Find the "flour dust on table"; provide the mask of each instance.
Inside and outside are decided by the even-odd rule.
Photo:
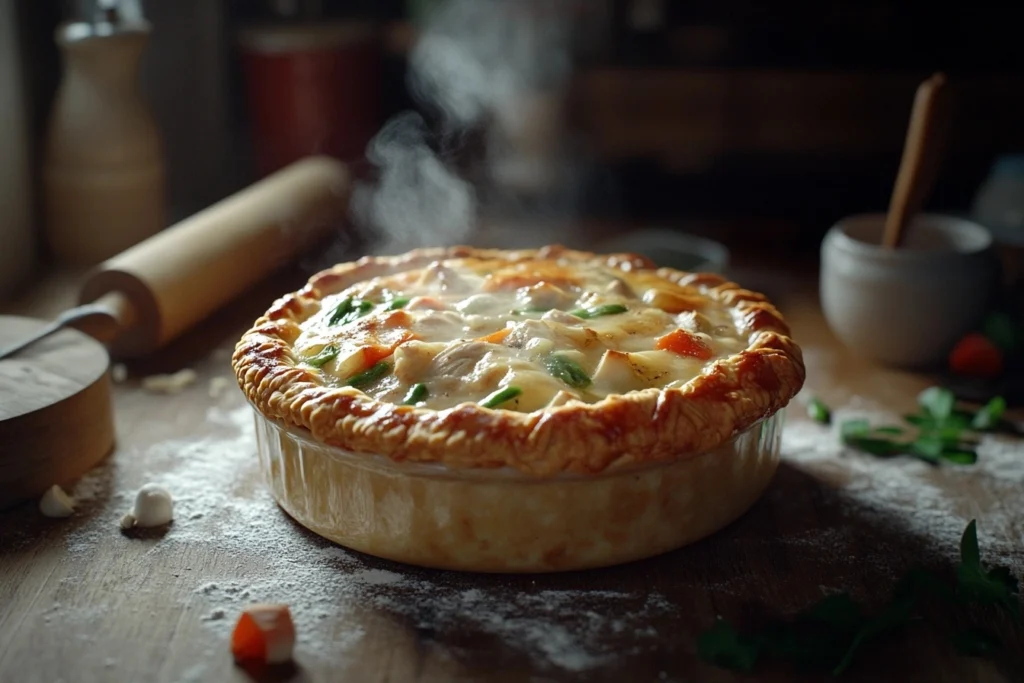
[[[867,419],[873,425],[893,424],[899,417],[882,409],[876,401],[866,397],[852,396],[846,405],[835,411],[831,426],[820,425],[805,419],[791,419],[783,434],[783,452],[787,463],[833,485],[848,506],[884,525],[900,524],[915,537],[928,539],[932,547],[941,548],[949,560],[957,557],[957,542],[970,519],[977,519],[980,541],[993,564],[1003,564],[1020,569],[1023,562],[1024,532],[1019,509],[1001,504],[1024,490],[1024,444],[1019,438],[998,434],[984,435],[977,449],[977,464],[962,466],[936,466],[908,457],[880,457],[842,448],[839,425],[848,420]],[[950,493],[953,486],[969,486],[976,494],[968,503]],[[815,538],[827,542],[828,535],[817,531]],[[837,538],[832,538],[832,546],[842,546]],[[795,404],[791,413],[800,409]],[[1017,539],[1010,544],[1004,539]]]
[[[297,630],[295,658],[301,668],[341,670],[405,647],[405,654],[381,660],[451,666],[450,680],[472,680],[473,672],[504,669],[523,673],[517,680],[620,680],[632,662],[656,660],[655,666],[671,670],[692,653],[695,634],[712,622],[693,616],[708,611],[699,601],[710,601],[726,614],[784,591],[777,601],[794,611],[824,594],[838,590],[884,591],[904,569],[906,538],[924,539],[937,564],[953,560],[965,521],[976,517],[986,562],[1008,566],[1018,575],[1024,562],[1022,530],[1015,497],[1024,486],[1024,458],[1018,441],[986,435],[975,466],[934,468],[908,458],[883,459],[843,450],[834,429],[803,420],[795,403],[783,437],[784,465],[756,511],[706,542],[666,558],[619,569],[533,577],[465,574],[419,569],[371,558],[331,544],[295,523],[275,505],[259,474],[251,409],[238,392],[228,392],[207,408],[202,431],[170,414],[147,425],[147,439],[131,440],[69,491],[79,506],[74,516],[53,523],[64,525],[69,560],[86,567],[90,558],[113,548],[122,559],[117,578],[129,597],[120,608],[145,611],[161,605],[158,595],[174,595],[176,630],[196,645],[187,662],[160,680],[205,681],[218,676],[230,662],[229,635],[241,611],[253,603],[287,603]],[[139,488],[150,482],[174,492],[174,522],[149,534],[122,537],[117,522]],[[46,618],[83,625],[80,637],[100,643],[105,635],[88,629],[106,606],[61,599],[46,609]],[[894,420],[869,400],[852,397],[835,411],[837,423],[853,417]],[[768,563],[781,556],[789,563],[786,588],[745,569],[749,558]],[[120,392],[117,401],[151,402],[154,413],[161,414],[163,397],[140,390]],[[978,494],[970,499],[946,494],[948,489],[966,484]],[[677,680],[657,668],[643,680]],[[902,524],[905,535],[877,533]],[[185,390],[206,397],[204,385]],[[626,575],[635,577],[628,589],[620,587]],[[130,434],[131,424],[118,424],[121,434]],[[398,672],[393,680],[416,679]]]
[[[323,540],[295,524],[277,506],[263,486],[257,466],[251,408],[223,402],[207,411],[207,422],[217,428],[205,440],[171,439],[125,457],[137,457],[148,466],[138,481],[115,481],[115,497],[128,499],[126,492],[145,482],[153,482],[175,493],[175,520],[148,552],[153,555],[180,556],[201,545],[205,551],[238,558],[234,570],[197,584],[187,599],[188,607],[202,610],[198,617],[226,649],[231,630],[241,610],[252,603],[287,603],[293,612],[297,633],[296,660],[355,657],[369,627],[382,628],[380,620],[396,622],[418,633],[469,630],[505,644],[512,657],[525,657],[541,670],[579,672],[599,667],[615,656],[604,648],[609,636],[627,637],[637,650],[654,644],[657,634],[650,626],[653,617],[676,610],[661,594],[582,590],[517,590],[501,578],[422,570],[360,556]],[[75,552],[90,552],[100,535],[116,533],[117,520],[95,519],[68,534],[68,548]],[[109,463],[79,482],[74,495],[89,497],[111,476]],[[201,681],[206,670],[200,661],[186,677]],[[210,657],[219,663],[223,653],[211,648]]]

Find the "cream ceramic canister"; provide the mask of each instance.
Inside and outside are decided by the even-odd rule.
[[[985,316],[998,289],[1000,270],[990,233],[976,223],[951,216],[924,214],[913,219],[902,247],[893,249],[880,245],[886,216],[882,214],[864,214],[843,219],[828,232],[821,247],[820,297],[825,317],[836,336],[854,352],[885,364],[908,368],[923,368],[943,363],[955,343]]]
[[[95,23],[79,22],[62,25],[55,36],[64,57],[64,73],[50,120],[43,165],[45,235],[49,246],[60,261],[72,264],[96,264],[157,233],[165,224],[165,172],[161,138],[156,124],[138,88],[139,64],[151,29],[145,21],[120,22],[115,18]]]

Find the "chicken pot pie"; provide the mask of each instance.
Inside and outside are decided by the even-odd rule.
[[[367,257],[316,274],[303,289],[279,299],[238,342],[232,361],[240,386],[255,409],[261,466],[279,504],[306,527],[343,545],[378,556],[425,566],[482,571],[552,571],[609,565],[658,554],[710,534],[744,513],[763,491],[777,467],[782,410],[804,383],[802,356],[779,312],[762,296],[711,274],[692,274],[661,268],[635,254],[598,255],[556,247],[508,252],[461,247],[416,250],[400,256]]]

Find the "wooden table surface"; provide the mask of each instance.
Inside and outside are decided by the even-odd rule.
[[[863,414],[892,419],[910,406],[929,378],[881,369],[851,355],[832,338],[818,310],[813,277],[754,271],[734,274],[746,286],[766,288],[790,321],[807,357],[808,385],[788,411],[783,463],[768,491],[747,515],[713,537],[662,557],[606,570],[543,576],[483,576],[420,570],[350,552],[306,532],[277,508],[260,482],[249,409],[232,379],[228,356],[236,338],[274,296],[297,282],[286,276],[253,293],[143,365],[114,391],[119,444],[112,456],[72,488],[81,503],[73,518],[43,519],[32,502],[0,514],[0,681],[224,681],[267,680],[377,682],[516,681],[642,681],[826,680],[775,667],[745,678],[705,664],[696,656],[695,637],[720,615],[738,622],[793,613],[831,592],[845,590],[875,606],[885,600],[896,578],[915,563],[950,572],[957,555],[959,535],[969,519],[977,518],[984,561],[1024,569],[1024,442],[997,436],[984,443],[976,466],[933,468],[905,458],[883,460],[839,449],[836,433],[805,418],[803,403],[816,393],[843,417]],[[851,681],[1014,681],[1024,672],[1021,638],[1004,619],[990,623],[1010,645],[997,661],[962,658],[941,636],[921,627],[873,650],[844,677]],[[237,669],[229,655],[228,636],[241,607],[252,600],[290,603],[299,633],[295,668],[262,672]],[[176,496],[176,519],[166,532],[126,536],[117,527],[137,488],[148,482],[163,484]],[[147,393],[137,380],[142,374],[193,367],[199,380],[176,396]],[[72,295],[66,283],[41,288],[9,312],[48,316]]]

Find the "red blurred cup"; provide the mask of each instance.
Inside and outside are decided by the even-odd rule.
[[[239,40],[259,173],[266,175],[310,154],[325,154],[344,160],[352,160],[362,156],[368,143],[380,126],[379,114],[381,63],[379,34],[373,24],[352,22],[326,22],[309,25],[283,25],[251,26],[240,31]]]

